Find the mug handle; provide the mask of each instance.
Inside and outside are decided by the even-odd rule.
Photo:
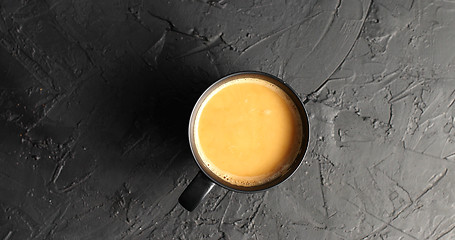
[[[212,181],[200,170],[198,173],[187,187],[180,196],[178,200],[181,205],[187,210],[191,212],[197,207],[208,194],[214,186],[216,184]]]

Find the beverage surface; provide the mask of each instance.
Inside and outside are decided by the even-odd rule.
[[[230,81],[220,86],[208,95],[197,113],[195,124],[195,137],[196,149],[207,167],[218,176],[235,185],[246,186],[260,185],[276,178],[285,172],[298,154],[302,140],[302,124],[296,106],[289,97],[282,89],[271,83],[264,80],[253,78],[244,78]]]

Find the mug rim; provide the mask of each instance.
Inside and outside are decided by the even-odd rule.
[[[199,170],[205,174],[210,180],[219,186],[231,191],[243,193],[252,193],[261,192],[267,190],[280,184],[284,182],[292,176],[299,169],[302,164],[303,160],[307,153],[308,147],[310,140],[310,131],[308,115],[303,102],[299,95],[295,91],[292,87],[281,79],[271,74],[259,71],[238,71],[227,75],[219,79],[210,85],[200,96],[194,105],[191,113],[190,118],[188,129],[188,138],[190,147],[194,160],[198,166]],[[261,189],[245,190],[237,189],[226,185],[218,181],[205,171],[195,154],[196,146],[193,146],[192,139],[192,125],[194,125],[193,118],[199,109],[198,105],[205,100],[205,95],[211,91],[216,85],[225,80],[242,74],[251,74],[262,75],[276,80],[281,83],[292,92],[299,101],[305,115],[305,123],[301,123],[307,125],[306,143],[302,144],[301,149],[305,144],[305,150],[301,158],[295,159],[293,161],[299,161],[298,165],[295,168],[289,175],[285,177],[280,181],[274,184]],[[302,121],[304,120],[302,116],[301,117]],[[280,86],[276,86],[280,88]]]

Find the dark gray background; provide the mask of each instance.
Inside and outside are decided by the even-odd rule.
[[[455,1],[380,1],[220,0],[169,1],[135,0],[61,0],[0,0],[0,239],[352,239],[455,239],[455,127]],[[186,133],[191,108],[202,91],[221,76],[240,70],[260,70],[281,77],[309,102],[306,106],[310,116],[311,142],[302,166],[291,179],[270,191],[249,195],[235,193],[216,187],[205,202],[193,212],[187,212],[176,202],[180,194],[198,170],[189,150]]]

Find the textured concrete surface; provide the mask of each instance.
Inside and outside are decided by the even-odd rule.
[[[123,0],[77,1],[34,0],[24,1],[0,0],[0,239],[366,239],[455,239],[455,233],[455,103],[455,2],[449,0],[353,1],[276,1],[268,0],[226,1],[222,0],[166,1]],[[281,77],[306,98],[312,132],[309,150],[302,166],[290,180],[269,191],[256,194],[238,194],[216,187],[210,194],[206,202],[193,212],[186,212],[177,202],[178,196],[198,171],[187,144],[186,129],[191,108],[202,91],[219,77],[238,70],[261,70]]]

